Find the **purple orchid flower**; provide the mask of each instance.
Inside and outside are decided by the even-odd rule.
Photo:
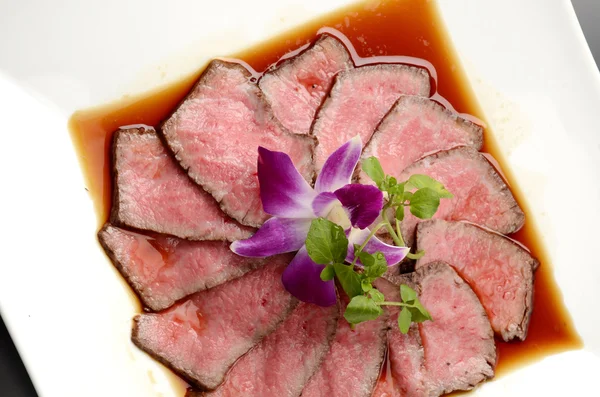
[[[357,136],[343,145],[330,155],[317,178],[314,190],[305,180],[297,170],[287,154],[259,147],[258,174],[262,204],[265,212],[273,216],[249,239],[237,241],[231,244],[231,250],[240,256],[255,257],[265,257],[290,252],[299,251],[283,273],[282,281],[286,289],[293,295],[302,301],[324,306],[335,305],[336,299],[334,281],[321,281],[320,274],[325,265],[319,265],[311,260],[304,245],[312,220],[319,217],[324,217],[344,228],[350,242],[346,260],[351,263],[354,258],[354,244],[362,244],[371,233],[367,228],[379,215],[383,205],[383,194],[376,186],[349,183],[360,156],[362,148],[361,138]],[[400,262],[409,252],[409,248],[392,246],[373,237],[368,242],[364,250],[369,253],[382,252],[390,266]]]

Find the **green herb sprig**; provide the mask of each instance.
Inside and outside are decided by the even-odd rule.
[[[421,219],[430,219],[435,215],[443,198],[453,198],[452,194],[438,181],[426,175],[414,174],[405,181],[399,183],[396,178],[385,174],[379,160],[375,157],[370,157],[362,162],[362,169],[376,184],[378,188],[388,196],[387,201],[382,210],[382,217],[385,227],[397,246],[406,246],[401,231],[400,224],[404,219],[406,206],[415,217]],[[408,254],[409,259],[419,259],[425,253],[421,251],[414,254]],[[394,214],[395,228],[391,226],[389,212]]]
[[[373,283],[387,271],[388,265],[384,255],[380,251],[373,254],[363,251],[368,239],[361,245],[354,245],[355,261],[350,264],[344,263],[348,247],[348,240],[342,228],[338,225],[326,219],[319,218],[312,221],[306,241],[307,252],[313,261],[325,266],[319,275],[324,282],[336,278],[344,291],[350,299],[344,314],[345,319],[353,326],[360,323],[378,318],[383,312],[382,306],[399,306],[403,307],[398,319],[401,332],[406,333],[412,322],[419,322],[431,320],[431,316],[419,301],[416,292],[406,285],[400,285],[401,302],[386,301],[384,295],[374,287]],[[361,261],[363,268],[359,270],[356,266],[357,258]]]
[[[401,333],[407,333],[411,324],[431,320],[431,315],[419,300],[416,291],[404,284],[400,285],[400,302],[386,301],[384,295],[372,284],[387,271],[388,265],[384,254],[380,252],[370,254],[364,250],[369,240],[382,228],[386,229],[397,246],[405,246],[401,231],[400,223],[404,220],[406,206],[414,216],[423,219],[429,219],[435,214],[443,198],[454,197],[442,184],[429,176],[416,174],[403,182],[398,182],[396,178],[385,174],[377,158],[371,157],[362,162],[362,169],[376,184],[379,189],[388,196],[381,213],[382,222],[372,229],[367,239],[360,245],[354,245],[354,261],[350,264],[345,264],[349,243],[342,227],[328,220],[321,218],[313,220],[306,241],[307,252],[313,261],[325,266],[320,275],[323,281],[336,279],[350,299],[344,314],[345,319],[353,326],[360,323],[378,318],[383,312],[382,306],[395,306],[402,307],[398,317],[398,325]],[[409,258],[418,259],[425,253],[421,251],[415,254],[409,254]],[[390,221],[390,213],[393,213],[394,227]],[[362,263],[362,269],[356,266],[358,259]]]

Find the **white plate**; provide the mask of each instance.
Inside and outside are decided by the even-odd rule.
[[[41,397],[62,396],[177,396],[165,371],[129,343],[130,320],[136,309],[129,292],[101,252],[94,235],[96,220],[66,128],[67,117],[75,110],[155,87],[188,73],[213,56],[231,53],[341,5],[345,0],[310,0],[283,2],[272,0],[200,1],[118,0],[0,1],[0,107],[2,115],[1,211],[0,309]],[[577,328],[585,343],[585,350],[557,355],[484,385],[473,394],[484,396],[573,395],[598,395],[595,376],[600,372],[600,259],[596,253],[600,215],[600,79],[570,3],[566,0],[441,0],[442,14],[478,97],[521,188],[525,191],[555,268],[555,274]]]

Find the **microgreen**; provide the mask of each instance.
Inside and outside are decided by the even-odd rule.
[[[353,266],[340,263],[333,264],[335,270],[335,274],[340,284],[347,295],[351,299],[355,297],[363,294],[362,283],[362,279],[361,274],[355,272]]]
[[[348,240],[345,235],[343,228],[336,224],[326,219],[319,218],[312,221],[306,241],[306,248],[311,259],[318,264],[330,264],[336,262],[343,262],[346,256],[348,244]]]
[[[386,301],[384,296],[381,292],[376,289],[372,289],[369,294],[370,298],[375,302],[378,303]]]
[[[351,264],[346,264],[338,260],[342,255],[339,251],[344,247],[348,247],[348,240],[344,233],[340,234],[337,225],[330,221],[322,218],[313,220],[305,243],[307,247],[315,247],[307,251],[314,262],[326,265],[321,272],[320,277],[324,282],[336,278],[339,284],[350,300],[344,313],[344,318],[353,326],[360,323],[378,318],[383,312],[382,306],[403,306],[399,319],[399,326],[401,331],[407,333],[412,322],[421,322],[432,318],[419,301],[416,292],[404,284],[400,286],[401,302],[386,301],[384,294],[375,288],[373,283],[387,271],[388,264],[382,252],[371,253],[364,251],[366,243],[353,245],[355,261]],[[362,265],[362,269],[355,266],[358,258]]]
[[[453,196],[450,192],[446,190],[442,184],[434,179],[426,175],[416,174],[411,176],[406,183],[406,190],[428,188],[434,191],[438,194],[439,198],[452,198]]]
[[[440,199],[437,193],[433,190],[429,188],[421,188],[415,192],[412,196],[410,200],[410,212],[415,216],[421,219],[429,219],[434,215],[438,208],[440,204]]]
[[[442,199],[448,199],[454,197],[440,182],[426,175],[416,174],[409,177],[406,181],[398,182],[396,178],[385,174],[379,160],[375,157],[369,157],[362,162],[362,169],[377,185],[381,191],[387,193],[388,199],[382,210],[382,217],[387,223],[386,228],[396,245],[403,246],[404,242],[399,225],[405,218],[405,207],[408,207],[411,214],[420,219],[429,219],[433,217],[439,208]],[[396,226],[395,231],[389,220],[388,211],[392,211]],[[415,259],[413,254],[409,254],[410,259]]]
[[[362,162],[362,169],[376,184],[381,191],[387,193],[387,202],[383,207],[381,213],[382,222],[372,229],[364,241],[360,244],[355,243],[351,245],[354,255],[351,265],[343,262],[350,244],[345,233],[337,224],[322,218],[313,220],[305,243],[310,257],[316,263],[326,265],[319,276],[326,282],[335,278],[350,300],[344,313],[344,318],[353,326],[360,323],[378,318],[383,313],[382,306],[396,306],[401,307],[398,317],[398,326],[401,332],[407,333],[412,323],[417,323],[432,319],[429,313],[419,300],[416,291],[404,284],[400,285],[401,302],[387,301],[384,295],[372,284],[388,270],[388,264],[385,256],[381,251],[369,252],[365,249],[380,227],[385,227],[398,246],[404,246],[400,225],[405,217],[405,206],[415,216],[421,219],[431,218],[436,212],[442,199],[454,197],[440,182],[426,175],[414,174],[405,181],[399,181],[394,177],[385,174],[377,158],[371,157]],[[410,259],[418,259],[424,255],[423,250],[413,254],[406,254]],[[395,229],[389,219],[389,212],[393,213]]]
[[[335,277],[335,270],[333,266],[334,265],[327,264],[323,269],[320,274],[320,277],[322,281],[329,281],[334,279]]]
[[[362,169],[377,185],[381,190],[382,185],[385,180],[385,174],[378,159],[374,157],[370,157],[362,162]]]
[[[347,306],[343,317],[351,324],[357,324],[378,318],[383,313],[383,309],[371,298],[364,295],[357,296],[352,299]]]
[[[419,323],[428,320],[432,320],[432,317],[419,300],[416,291],[406,285],[402,284],[400,287],[401,300],[405,305],[401,311],[407,312],[403,316],[405,322],[408,322],[409,327],[411,322]],[[399,321],[399,325],[402,329],[407,324],[400,325],[400,318]]]

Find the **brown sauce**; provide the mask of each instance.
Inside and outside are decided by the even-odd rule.
[[[432,63],[438,72],[438,92],[450,102],[458,112],[471,114],[481,120],[486,120],[469,86],[434,2],[429,0],[391,0],[387,1],[369,1],[345,8],[237,54],[218,54],[214,55],[242,59],[260,72],[289,52],[313,40],[317,31],[323,27],[333,27],[348,37],[360,57],[400,55],[421,58]],[[166,117],[187,92],[199,74],[199,69],[198,73],[179,82],[142,96],[127,99],[102,107],[77,112],[72,116],[69,124],[73,141],[87,182],[87,186],[96,208],[100,225],[107,220],[110,207],[111,189],[109,151],[112,134],[119,126],[142,123],[155,126]],[[540,241],[538,230],[521,190],[511,182],[513,192],[527,216],[527,222],[521,231],[512,236],[529,248],[541,263],[535,282],[534,309],[526,342],[514,343],[498,342],[498,374],[555,353],[582,347],[582,342],[574,328],[553,275],[551,261]],[[486,128],[484,151],[489,153],[497,159],[508,181],[515,180],[498,148],[492,131]]]

